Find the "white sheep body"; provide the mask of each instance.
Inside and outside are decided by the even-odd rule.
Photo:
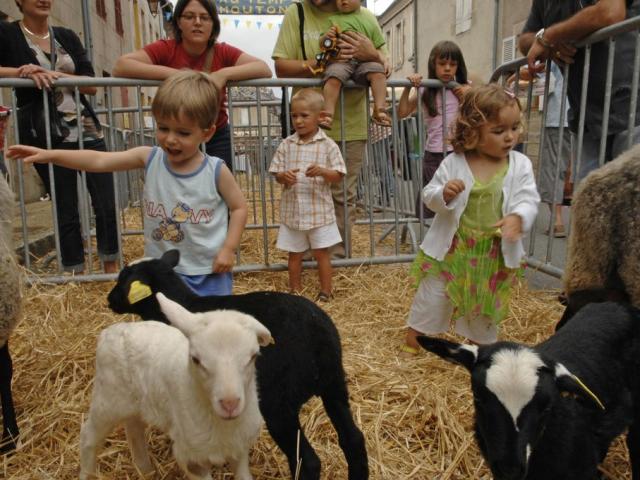
[[[177,462],[190,479],[209,479],[209,467],[229,461],[235,471],[235,479],[251,479],[248,469],[248,451],[257,438],[263,421],[259,410],[254,371],[244,390],[243,408],[237,417],[226,419],[221,418],[212,405],[212,392],[203,382],[197,366],[190,360],[193,350],[189,339],[178,329],[159,322],[151,321],[142,323],[121,323],[110,326],[101,333],[96,354],[96,373],[91,407],[88,418],[81,431],[81,480],[95,472],[96,449],[112,428],[119,423],[125,423],[135,463],[145,473],[153,470],[144,445],[144,425],[152,425],[167,433],[173,442],[173,452]],[[244,328],[233,323],[237,316],[253,318],[237,312],[221,311],[199,315],[225,315],[231,324],[216,325],[216,344],[210,346],[212,350],[220,350],[222,345],[228,345],[232,351],[238,342],[238,330]]]

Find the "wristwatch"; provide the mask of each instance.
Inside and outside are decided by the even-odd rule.
[[[544,36],[545,28],[541,28],[535,35],[535,39],[545,48],[551,48],[552,44],[548,42],[544,39]]]

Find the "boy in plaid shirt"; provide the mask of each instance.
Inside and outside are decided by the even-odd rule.
[[[338,146],[319,127],[324,106],[324,100],[321,92],[308,88],[299,91],[292,97],[291,104],[292,124],[296,132],[282,141],[272,160],[269,171],[283,187],[281,201],[280,226],[277,243],[278,248],[289,252],[288,265],[289,285],[292,292],[301,291],[302,260],[305,251],[311,248],[318,265],[320,288],[317,300],[328,301],[332,295],[331,279],[332,270],[328,248],[342,241],[337,226],[330,184],[341,181],[347,169]]]

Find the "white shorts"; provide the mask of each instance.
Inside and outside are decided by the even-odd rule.
[[[276,247],[289,252],[304,252],[309,249],[321,249],[330,247],[341,242],[341,237],[336,222],[312,229],[303,231],[292,229],[283,224],[280,225]]]
[[[421,333],[430,335],[448,332],[454,308],[451,302],[446,296],[445,288],[446,284],[444,280],[433,276],[429,276],[420,282],[410,310],[407,322],[409,327]],[[497,328],[493,321],[485,316],[475,316],[470,318],[460,317],[455,320],[455,332],[460,335],[478,344],[485,344],[497,341]]]

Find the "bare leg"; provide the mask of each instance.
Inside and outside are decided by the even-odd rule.
[[[313,253],[318,265],[318,269],[320,284],[320,291],[330,296],[332,291],[332,268],[328,248],[322,249],[314,249]]]
[[[292,292],[298,292],[302,290],[301,280],[302,270],[302,259],[305,252],[289,252],[288,264],[289,280],[289,287]]]
[[[104,261],[103,263],[103,267],[104,273],[117,273],[118,271],[118,266],[117,261]]]
[[[375,106],[382,110],[386,110],[386,78],[383,73],[375,72],[367,74],[367,78],[371,86],[371,89]]]
[[[564,226],[564,224],[562,216],[562,212],[563,206],[559,204],[557,204],[555,208],[555,225],[558,226]]]
[[[331,128],[332,123],[335,112],[335,107],[343,84],[335,77],[330,77],[324,84],[323,88],[324,104],[325,102],[323,113],[325,117],[321,123],[321,126],[325,128]]]
[[[405,344],[410,347],[416,349],[420,349],[420,346],[417,341],[417,336],[421,335],[423,334],[419,332],[408,326],[405,340]]]

